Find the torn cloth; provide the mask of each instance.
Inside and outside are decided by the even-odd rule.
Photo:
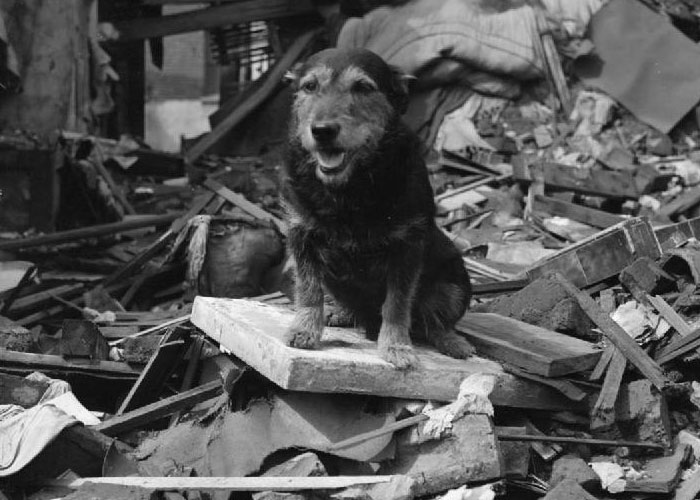
[[[518,1],[486,2],[479,0],[414,0],[401,6],[377,8],[361,18],[350,18],[339,32],[337,46],[342,48],[363,47],[373,51],[405,72],[415,75],[439,59],[457,61],[474,70],[524,80],[540,77],[545,74],[545,63],[543,59],[534,9],[526,3]],[[547,0],[542,3],[554,22],[573,22],[581,26],[586,26],[592,14],[603,4],[603,0]]]
[[[26,410],[12,405],[2,405],[0,412],[0,477],[5,477],[16,473],[23,468],[33,459],[66,428],[80,422],[76,419],[50,403],[43,403]]]
[[[664,133],[668,133],[700,100],[700,48],[671,24],[669,20],[657,14],[637,0],[612,0],[595,15],[590,24],[590,36],[595,46],[595,53],[578,58],[574,66],[576,73],[587,86],[597,88],[615,98],[639,119]]]

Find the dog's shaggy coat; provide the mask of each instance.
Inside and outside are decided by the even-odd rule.
[[[288,243],[296,270],[296,317],[286,339],[290,346],[313,349],[319,342],[324,324],[324,288],[341,305],[352,313],[371,338],[377,337],[381,356],[401,369],[418,363],[411,347],[411,338],[430,342],[443,352],[456,357],[467,357],[473,352],[471,345],[453,331],[453,326],[466,310],[470,297],[470,281],[459,252],[434,223],[435,205],[426,167],[421,157],[419,140],[399,120],[408,99],[401,77],[378,56],[369,51],[329,49],[313,55],[293,76],[296,92],[291,121],[288,153],[284,169],[282,194],[289,224]]]

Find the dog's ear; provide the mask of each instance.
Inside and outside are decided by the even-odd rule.
[[[400,114],[404,114],[407,110],[409,99],[409,84],[416,78],[405,73],[399,68],[394,66],[390,66],[391,72],[391,102]]]
[[[286,72],[282,78],[283,83],[290,85],[296,85],[296,84],[300,78],[303,64],[299,62],[290,67],[292,68]]]

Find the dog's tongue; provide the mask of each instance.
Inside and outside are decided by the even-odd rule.
[[[318,151],[316,155],[318,163],[319,163],[323,171],[330,171],[338,169],[342,164],[344,159],[345,153],[341,151],[342,152],[328,152]]]

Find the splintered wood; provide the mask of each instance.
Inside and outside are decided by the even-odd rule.
[[[573,403],[554,389],[514,377],[504,372],[498,363],[476,357],[465,360],[453,359],[421,346],[415,346],[421,365],[413,370],[400,371],[378,356],[376,343],[368,340],[358,332],[350,329],[326,327],[319,350],[302,350],[286,346],[281,339],[293,319],[293,311],[252,301],[232,299],[196,297],[191,320],[209,336],[260,373],[284,389],[309,392],[369,394],[403,398],[451,401],[458,395],[460,383],[473,373],[494,373],[500,376],[491,398],[494,404],[539,409],[570,409]]]
[[[479,353],[527,370],[531,373],[548,377],[555,377],[583,371],[594,367],[601,354],[591,343],[514,319],[491,313],[467,313],[457,324],[456,329],[465,335],[476,348]]]

